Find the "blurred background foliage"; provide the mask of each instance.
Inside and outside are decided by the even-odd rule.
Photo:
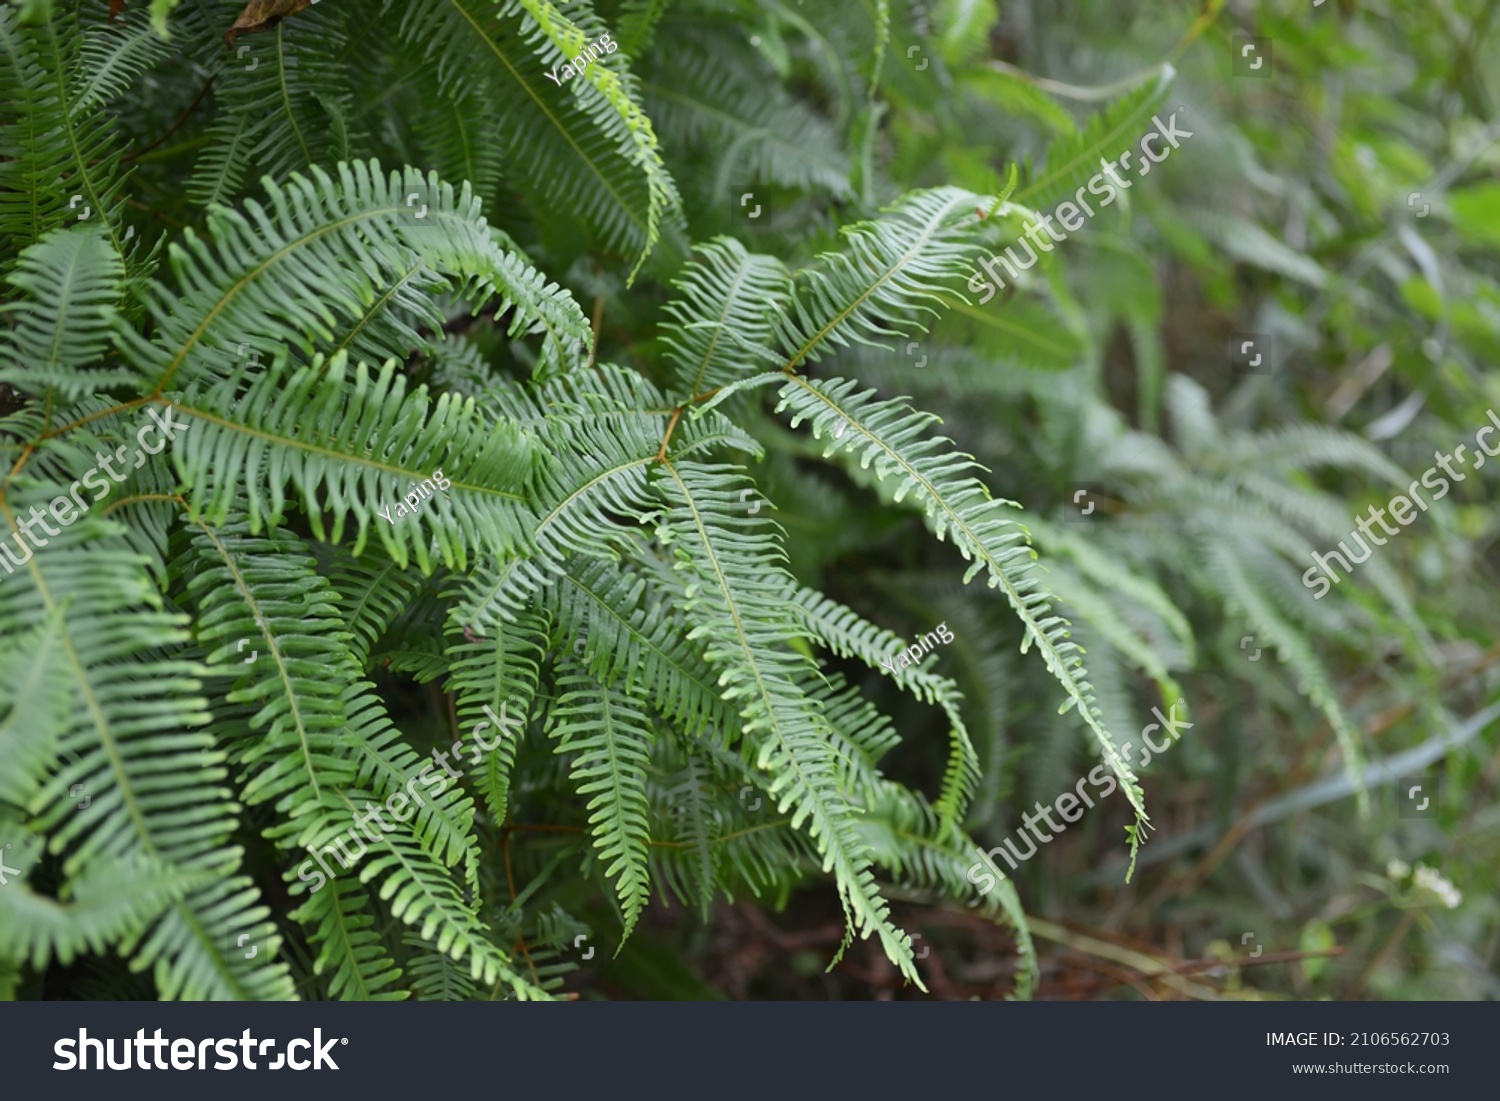
[[[1319,602],[1299,580],[1311,559],[1473,434],[1500,403],[1495,246],[1500,229],[1493,0],[1226,3],[954,0],[891,6],[892,36],[875,93],[868,86],[874,3],[673,5],[641,70],[668,164],[684,191],[693,238],[731,231],[750,247],[797,259],[818,251],[834,228],[911,188],[951,183],[994,195],[1019,164],[1018,203],[1049,211],[1063,193],[1043,186],[1062,152],[1102,143],[1112,159],[1150,128],[1114,120],[1145,102],[1176,111],[1193,138],[986,306],[957,304],[916,346],[854,350],[829,366],[943,414],[946,432],[989,467],[991,488],[1020,503],[1118,741],[1181,698],[1195,726],[1141,775],[1154,830],[1126,885],[1123,800],[1113,797],[1026,863],[1017,879],[1044,959],[1040,997],[1125,997],[1486,998],[1497,994],[1500,741],[1484,714],[1497,689],[1494,484],[1487,471],[1469,477]],[[1056,715],[1046,675],[1017,655],[1018,629],[1002,607],[963,589],[957,557],[914,537],[914,521],[870,510],[850,487],[806,474],[789,435],[765,471],[799,576],[905,637],[943,619],[957,636],[937,667],[960,681],[986,773],[967,827],[988,845],[1021,828],[1021,814],[1073,787],[1094,761],[1075,715]],[[877,955],[821,978],[806,921],[739,906],[694,952],[712,987],[731,996],[906,996]],[[897,912],[932,948],[923,965],[938,997],[1003,996],[1012,971],[1006,945],[987,924],[915,905]],[[798,118],[757,137],[701,117],[686,99],[721,97],[753,71]],[[934,787],[941,739],[915,736],[931,715],[863,676],[906,739],[895,772]],[[1394,757],[1445,784],[1437,818],[1403,818],[1384,761]],[[1235,331],[1269,335],[1276,369],[1267,376],[1235,370],[1229,347]],[[1234,75],[1239,37],[1270,39],[1270,74]],[[806,983],[788,988],[774,961],[803,945]],[[1456,885],[1460,905],[1412,879],[1418,863]],[[1099,508],[1086,520],[1068,512],[1071,489],[1096,486]],[[1345,782],[1362,760],[1376,778],[1364,807]],[[631,329],[632,304],[606,299],[606,328]],[[1019,220],[996,218],[995,250],[1019,236]],[[753,190],[767,222],[751,224],[736,196]]]
[[[1175,748],[1140,772],[1153,829],[1127,883],[1126,801],[1114,795],[1042,850],[1014,876],[1042,959],[1038,998],[1490,998],[1500,993],[1500,738],[1487,710],[1500,695],[1493,467],[1466,478],[1319,602],[1300,581],[1312,551],[1326,550],[1500,410],[1500,322],[1496,0],[771,0],[612,0],[558,6],[613,28],[681,199],[632,283],[644,241],[551,195],[507,130],[515,106],[495,84],[473,86],[493,129],[464,139],[414,71],[438,84],[456,59],[437,28],[425,53],[391,28],[441,4],[371,4],[354,20],[328,0],[279,24],[280,49],[310,48],[286,101],[234,104],[248,84],[209,89],[203,77],[225,52],[216,34],[195,35],[225,4],[155,4],[200,55],[154,71],[111,109],[132,144],[132,207],[171,227],[199,222],[198,204],[240,194],[243,179],[343,157],[379,156],[473,182],[488,215],[596,319],[599,357],[665,373],[655,322],[691,243],[723,234],[796,265],[835,245],[839,231],[916,188],[955,184],[1010,201],[1048,211],[1106,156],[1136,147],[1153,114],[1174,112],[1194,137],[987,305],[961,295],[920,340],[839,351],[810,373],[853,377],[943,416],[943,431],[987,466],[989,488],[1019,504],[1118,742],[1179,701],[1193,724]],[[769,415],[753,434],[771,446],[755,474],[786,531],[792,572],[905,639],[944,623],[955,633],[934,668],[958,681],[985,774],[964,828],[988,847],[1089,772],[1097,753],[1040,662],[1020,655],[1020,628],[1001,600],[962,585],[965,563],[875,490],[809,461],[819,448]],[[573,968],[554,953],[537,960],[583,998],[1004,998],[1018,973],[1013,933],[914,887],[888,887],[932,995],[906,985],[875,944],[859,942],[826,974],[844,924],[827,879],[811,874],[764,897],[719,901],[710,915],[658,894],[626,946]],[[523,934],[556,946],[617,922],[608,892],[555,869],[587,840],[541,824],[502,832],[505,870],[539,918]],[[942,779],[947,738],[934,713],[853,662],[839,668],[891,717],[904,742],[884,764],[889,774],[932,795]],[[443,695],[391,672],[380,685],[403,730],[446,731],[452,719]],[[562,767],[542,744],[515,801],[540,824]],[[1436,817],[1402,817],[1397,775],[1442,777]],[[1230,336],[1245,331],[1269,336],[1276,369],[1265,375],[1235,370]],[[220,129],[259,111],[267,129],[240,164]],[[1242,35],[1270,41],[1268,72],[1237,76],[1233,61]],[[413,367],[422,381],[463,390],[465,363],[440,357]],[[1020,216],[976,211],[995,251],[1017,238]],[[495,363],[530,366],[498,328],[475,336]],[[410,672],[425,659],[396,645],[377,655]],[[319,70],[329,34],[338,38],[338,78]],[[1099,506],[1085,518],[1071,504],[1080,484]],[[341,124],[297,128],[306,108]],[[419,975],[435,997],[454,975]]]
[[[1045,257],[1022,286],[944,318],[910,355],[868,356],[860,375],[944,414],[946,430],[990,467],[992,488],[1021,503],[1118,739],[1127,738],[1180,697],[1196,725],[1141,775],[1155,829],[1129,886],[1123,880],[1121,801],[1112,799],[1025,864],[1019,883],[1043,952],[1042,997],[1182,997],[1237,990],[1296,997],[1482,998],[1496,995],[1499,743],[1492,724],[1471,723],[1496,698],[1496,515],[1489,472],[1472,474],[1319,602],[1299,582],[1310,551],[1334,548],[1372,504],[1382,505],[1483,425],[1497,403],[1495,243],[1500,227],[1493,2],[1060,3],[939,3],[899,21],[867,145],[854,130],[852,161],[875,166],[867,190],[950,183],[996,193],[1012,163],[1023,165],[1017,200],[1050,211],[1056,197],[1026,195],[1077,133],[1092,133],[1171,71],[1162,101],[1194,138]],[[836,595],[891,626],[945,616],[959,640],[943,657],[967,694],[987,776],[968,825],[992,845],[1020,826],[1020,814],[1072,787],[1090,761],[1074,719],[1054,715],[1004,616],[965,594],[941,554],[908,555],[901,526],[811,563]],[[1317,780],[1408,752],[1445,783],[1436,819],[1403,818],[1389,777],[1362,801]],[[954,996],[985,992],[995,949],[945,928],[931,932]],[[1266,376],[1234,369],[1229,335],[1238,331],[1270,336],[1276,369]],[[1244,35],[1269,40],[1270,74],[1236,75],[1232,61]],[[820,503],[807,519],[849,542],[850,512]],[[1421,863],[1462,892],[1456,908],[1411,878]],[[1086,519],[1069,512],[1071,488],[1096,486],[1099,508]],[[1111,159],[1145,132],[1137,124],[1108,146]]]

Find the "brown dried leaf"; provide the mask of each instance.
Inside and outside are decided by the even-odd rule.
[[[287,16],[294,15],[306,9],[317,0],[250,0],[225,35],[226,43],[232,44],[235,36],[241,33],[253,33],[270,29]]]

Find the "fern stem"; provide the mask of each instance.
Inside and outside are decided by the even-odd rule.
[[[101,510],[101,515],[107,515],[115,509],[128,504],[153,500],[174,502],[185,507],[185,500],[178,494],[161,494],[151,493],[130,496],[114,501]]]
[[[662,441],[657,457],[658,461],[665,463],[667,450],[672,434],[682,415],[684,407],[678,406],[673,412]]]
[[[156,148],[171,137],[187,121],[200,105],[217,78],[217,74],[213,74],[203,85],[191,103],[168,129],[156,139],[147,145],[137,150],[127,151],[120,156],[122,161],[134,160]]]

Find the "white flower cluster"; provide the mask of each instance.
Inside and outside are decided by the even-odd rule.
[[[1448,909],[1456,909],[1462,901],[1462,895],[1452,883],[1436,871],[1418,862],[1413,878],[1414,884],[1419,888],[1426,889],[1438,897]]]

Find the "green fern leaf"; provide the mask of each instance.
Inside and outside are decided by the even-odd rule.
[[[565,662],[558,683],[559,698],[548,713],[549,733],[559,741],[555,752],[576,754],[569,772],[580,797],[588,799],[589,827],[607,876],[615,880],[625,922],[621,942],[630,935],[651,894],[646,852],[650,841],[646,773],[652,738],[650,721],[639,703],[623,692],[598,682],[571,662]]]
[[[780,391],[780,409],[791,408],[793,428],[808,418],[816,438],[825,439],[824,453],[855,459],[885,484],[898,504],[909,493],[936,537],[951,540],[970,563],[964,582],[984,571],[989,586],[1000,589],[1025,628],[1022,650],[1036,645],[1047,667],[1066,692],[1064,711],[1076,706],[1104,753],[1141,821],[1148,821],[1138,783],[1099,720],[1077,647],[1067,639],[1067,622],[1050,611],[1042,584],[1030,567],[1033,556],[1025,529],[1003,515],[1015,503],[993,499],[984,484],[966,473],[977,465],[968,456],[948,450],[943,439],[923,436],[934,417],[915,412],[902,401],[874,399],[873,391],[857,392],[856,382],[808,380],[793,375]]]

